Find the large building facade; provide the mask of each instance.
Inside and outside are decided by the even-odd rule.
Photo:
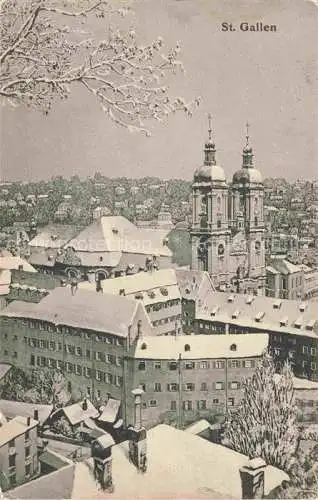
[[[243,150],[243,158],[242,167],[234,174],[231,184],[227,183],[223,168],[217,164],[215,144],[212,140],[212,132],[210,126],[209,139],[205,144],[204,153],[204,165],[195,171],[192,189],[192,225],[191,229],[192,269],[204,271],[208,271],[215,285],[224,288],[232,286],[236,287],[237,291],[252,291],[258,294],[263,294],[265,279],[265,245],[263,203],[264,189],[260,172],[254,167],[253,158],[253,151],[249,144],[249,135],[246,136],[246,145]]]

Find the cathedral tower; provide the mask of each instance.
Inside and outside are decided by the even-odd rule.
[[[209,121],[208,138],[204,148],[204,164],[195,171],[194,180],[192,187],[192,225],[190,234],[192,250],[192,269],[197,270],[208,271],[214,280],[228,281],[228,263],[230,239],[230,231],[228,221],[228,189],[223,168],[217,165],[215,144],[212,139],[211,118],[209,114]]]
[[[254,167],[253,154],[253,150],[249,143],[249,126],[247,123],[246,143],[243,149],[242,162],[242,167],[233,176],[229,204],[229,212],[230,226],[234,235],[237,231],[242,231],[245,235],[247,250],[246,259],[240,266],[237,272],[238,275],[249,282],[247,287],[260,290],[264,287],[265,277],[265,256],[264,215],[263,211],[264,197],[264,189],[260,172]]]

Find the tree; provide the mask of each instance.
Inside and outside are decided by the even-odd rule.
[[[160,36],[149,45],[142,45],[137,42],[137,37],[134,31],[121,31],[112,27],[111,22],[114,15],[126,13],[123,9],[114,9],[104,0],[2,0],[0,8],[0,32],[1,38],[0,71],[0,96],[12,105],[23,105],[42,110],[46,115],[57,98],[66,99],[75,85],[78,84],[95,97],[108,117],[116,123],[134,131],[148,132],[145,128],[145,122],[150,118],[161,120],[171,113],[181,109],[191,116],[193,106],[199,105],[199,97],[189,104],[179,97],[175,98],[170,96],[167,87],[164,83],[167,71],[175,72],[184,68],[178,58],[180,48],[179,43],[165,54],[163,50],[163,41]],[[98,19],[107,33],[105,39],[99,40],[88,32],[89,20],[92,16]]]
[[[60,371],[52,369],[45,368],[34,371],[33,378],[34,376],[34,390],[38,393],[40,397],[40,401],[44,404],[51,404],[55,407],[60,406],[65,404],[69,401],[71,396],[67,389],[67,382],[64,376]]]
[[[269,464],[276,466],[288,472],[295,462],[295,456],[299,443],[299,432],[297,426],[297,410],[294,400],[294,394],[292,372],[288,362],[284,365],[279,376],[275,376],[275,365],[271,356],[266,353],[257,367],[253,377],[244,381],[243,386],[243,398],[238,407],[227,415],[225,425],[224,442],[231,448],[252,458],[261,457]]]
[[[0,390],[1,398],[9,400],[23,401],[25,392],[32,388],[32,380],[30,374],[15,366],[12,366],[8,374],[5,379],[0,385]]]

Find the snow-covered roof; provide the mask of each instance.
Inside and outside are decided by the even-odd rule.
[[[192,424],[184,430],[187,432],[197,435],[208,429],[212,428],[211,427],[210,423],[206,420],[204,419],[202,419]]]
[[[33,272],[37,272],[35,268],[25,260],[18,256],[7,256],[1,257],[0,255],[0,269],[4,269],[13,270],[13,269],[18,270],[20,266],[23,271]]]
[[[138,340],[135,351],[135,358],[140,359],[178,359],[180,354],[183,359],[199,359],[236,358],[259,357],[268,346],[268,334],[246,334],[244,335],[179,335],[173,338],[170,336],[159,336],[147,337]]]

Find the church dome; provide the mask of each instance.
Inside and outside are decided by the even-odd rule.
[[[203,165],[203,166],[199,168],[195,171],[194,176],[195,181],[212,182],[216,181],[217,182],[225,182],[226,178],[225,179],[225,174],[223,168],[217,165]]]
[[[256,169],[252,167],[253,168],[244,168],[244,167],[234,173],[233,178],[233,183],[236,184],[249,183],[254,184],[258,184],[262,183],[262,177],[260,172]]]

